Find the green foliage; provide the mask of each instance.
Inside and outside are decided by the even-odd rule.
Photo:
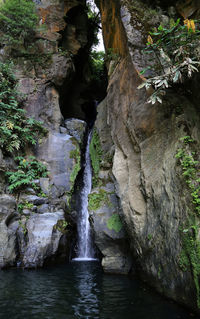
[[[105,78],[105,52],[103,51],[98,51],[92,50],[90,54],[90,58],[89,62],[92,70],[91,80],[95,81],[93,80],[100,81],[104,76]]]
[[[200,308],[200,288],[199,284],[200,276],[200,244],[198,232],[199,232],[199,226],[196,221],[197,217],[200,213],[200,178],[198,177],[200,164],[197,158],[196,152],[192,151],[191,148],[194,148],[195,141],[189,136],[185,136],[180,139],[184,146],[182,149],[178,149],[176,156],[179,160],[182,170],[182,174],[190,190],[191,197],[194,208],[196,214],[192,214],[186,228],[182,229],[182,242],[183,248],[181,252],[179,260],[179,264],[180,268],[184,271],[188,271],[192,270],[192,273],[196,289],[197,303],[198,308]]]
[[[167,87],[173,87],[177,83],[181,83],[188,78],[191,78],[193,73],[199,71],[198,69],[200,64],[199,59],[199,54],[197,49],[199,44],[200,34],[198,20],[196,23],[192,20],[185,20],[182,26],[180,22],[179,18],[175,23],[172,19],[169,26],[165,27],[161,25],[152,32],[150,33],[145,51],[147,53],[155,56],[157,63],[154,67],[154,71],[156,70],[159,75],[145,80],[138,88],[140,89],[144,87],[148,90],[152,85],[155,90],[148,100],[148,102],[153,104],[157,102],[162,103],[162,96],[165,95]]]
[[[7,44],[13,46],[18,46],[22,45],[28,47],[31,43],[33,39],[38,21],[38,17],[36,13],[36,8],[35,3],[31,0],[6,0],[0,4],[0,31],[2,32],[1,41],[0,39],[1,44]]]
[[[28,231],[26,227],[26,224],[21,221],[23,220],[19,220],[19,225],[22,229],[24,235],[26,235]]]
[[[152,234],[148,234],[147,237],[148,240],[150,241],[153,237],[153,235]]]
[[[67,231],[68,222],[64,220],[58,220],[57,224],[55,225],[55,229],[59,231],[60,231],[60,232],[65,234]]]
[[[43,127],[41,122],[37,121],[32,118],[27,118],[25,112],[22,108],[18,101],[19,95],[16,90],[17,82],[13,74],[13,67],[14,67],[12,63],[0,63],[0,147],[4,153],[5,152],[11,153],[15,150],[23,149],[25,145],[30,144],[35,145],[38,137],[46,133],[46,131]]]
[[[38,161],[37,161],[35,157],[31,156],[30,157],[26,159],[22,157],[17,157],[14,159],[18,162],[18,166],[16,171],[12,172],[7,172],[6,174],[8,178],[9,186],[8,188],[11,193],[14,192],[19,192],[24,188],[28,186],[32,187],[36,190],[40,191],[40,189],[33,180],[40,178],[41,177],[47,177],[47,169],[45,165]]]
[[[192,273],[194,282],[196,288],[197,304],[198,308],[200,308],[200,288],[199,284],[200,276],[200,242],[198,238],[198,229],[199,227],[194,223],[192,226],[191,222],[188,227],[182,231],[182,239],[183,249],[181,253],[179,262],[180,268],[184,271],[186,271],[192,269]]]
[[[180,139],[184,144],[185,148],[183,149],[178,149],[176,156],[179,160],[180,164],[182,168],[182,174],[185,179],[188,186],[189,187],[193,205],[194,205],[194,208],[198,215],[200,214],[200,184],[199,171],[200,163],[197,159],[196,160],[197,156],[195,152],[190,150],[189,145],[195,141],[189,136],[184,136],[184,137]]]
[[[91,47],[93,45],[98,45],[99,42],[98,37],[98,33],[100,25],[100,11],[96,12],[95,5],[93,5],[90,3],[88,3],[87,6],[88,24],[88,33],[89,47]]]
[[[90,145],[90,152],[91,162],[93,170],[93,187],[95,187],[98,185],[99,177],[98,177],[100,169],[100,165],[102,160],[102,152],[101,145],[98,133],[96,129],[94,129],[92,139]]]
[[[75,166],[74,164],[73,169],[70,175],[70,177],[71,187],[70,192],[72,192],[74,188],[74,184],[77,176],[81,168],[81,156],[80,151],[78,146],[76,149],[71,151],[70,154],[70,158],[73,158],[75,161]]]
[[[99,189],[98,193],[96,192],[94,192],[88,195],[88,208],[90,211],[94,211],[98,210],[101,206],[105,204],[107,205],[111,205],[108,195],[112,194],[107,192],[103,189]]]
[[[120,232],[120,230],[121,230],[123,226],[121,222],[120,218],[118,214],[113,214],[107,221],[107,227],[111,230],[115,230],[116,232]]]
[[[33,208],[34,204],[33,206],[33,203],[26,201],[24,202],[23,202],[19,204],[18,203],[17,209],[20,214],[22,214],[22,213],[24,209],[29,209]]]
[[[106,52],[105,58],[106,62],[115,61],[115,62],[118,61],[120,56],[119,55],[113,48],[108,48]]]

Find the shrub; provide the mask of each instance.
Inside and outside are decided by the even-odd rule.
[[[5,152],[11,153],[15,150],[19,150],[23,148],[26,144],[30,144],[35,145],[38,137],[42,134],[46,134],[46,129],[43,128],[42,123],[31,118],[26,118],[26,112],[18,102],[19,94],[16,89],[17,81],[13,74],[13,63],[0,63],[0,148]]]
[[[34,36],[36,28],[38,21],[38,17],[36,13],[36,9],[35,4],[32,0],[5,0],[0,7],[0,30],[3,35],[0,40],[2,44],[7,44],[13,46],[18,46],[22,45],[26,47],[30,45]]]
[[[147,45],[144,51],[149,54],[153,54],[157,62],[154,66],[154,68],[159,74],[159,75],[148,79],[138,87],[140,89],[144,87],[147,89],[153,86],[155,90],[153,94],[149,98],[148,102],[153,104],[157,102],[162,103],[162,96],[164,95],[167,88],[177,83],[182,83],[185,79],[190,78],[194,72],[198,72],[198,68],[200,64],[199,59],[199,53],[198,49],[200,36],[199,25],[199,21],[189,20],[185,20],[182,26],[180,22],[179,18],[175,23],[172,19],[168,28],[161,25],[152,32],[151,31],[147,39]]]
[[[23,157],[17,157],[14,159],[18,162],[18,166],[16,171],[12,172],[7,172],[6,174],[8,177],[9,186],[8,188],[11,193],[14,192],[19,192],[24,188],[27,186],[31,186],[32,187],[36,190],[40,191],[40,189],[36,184],[34,180],[39,178],[42,177],[47,177],[47,169],[45,165],[37,160],[34,156],[30,156],[30,157],[26,159]]]

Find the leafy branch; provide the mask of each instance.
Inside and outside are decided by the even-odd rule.
[[[6,174],[8,178],[9,186],[8,188],[11,193],[14,192],[14,193],[19,192],[26,187],[29,186],[33,187],[36,190],[40,191],[40,188],[36,185],[35,180],[41,177],[47,177],[47,169],[45,165],[37,160],[34,156],[30,156],[30,157],[26,159],[20,156],[15,158],[15,161],[19,162],[16,171],[12,172],[7,172]]]
[[[168,28],[161,25],[156,29],[150,33],[147,39],[147,45],[144,52],[148,54],[153,54],[156,58],[157,64],[154,65],[154,69],[157,69],[160,74],[154,77],[145,80],[138,88],[139,89],[144,87],[148,90],[150,87],[154,87],[154,93],[149,98],[147,102],[153,104],[157,102],[162,103],[162,96],[164,96],[167,88],[171,87],[175,84],[179,83],[183,83],[186,78],[191,78],[194,72],[198,72],[200,63],[199,60],[199,56],[197,48],[199,44],[200,35],[200,31],[195,28],[200,26],[199,25],[198,21],[194,22],[194,20],[185,20],[183,25],[180,24],[180,18],[175,22],[171,20],[170,27]]]

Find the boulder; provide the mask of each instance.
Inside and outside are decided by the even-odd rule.
[[[27,234],[27,245],[26,245],[22,262],[25,268],[41,267],[44,263],[47,258],[54,256],[57,252],[59,247],[59,243],[63,235],[56,227],[58,220],[64,220],[64,211],[56,211],[58,212],[51,213],[35,214],[31,216],[28,220],[26,224]]]
[[[16,230],[11,227],[10,226],[11,223],[15,216],[16,206],[16,201],[14,197],[9,195],[3,194],[4,195],[0,195],[0,268],[2,268],[8,266],[14,265],[16,258]]]
[[[44,179],[40,179],[40,184],[45,194],[50,194],[50,197],[54,198],[62,196],[64,193],[69,192],[73,186],[74,180],[72,177],[72,174],[77,175],[80,168],[78,165],[80,158],[80,150],[78,142],[68,134],[64,134],[53,132],[51,132],[45,142],[39,146],[37,150],[37,158],[47,163],[49,174],[50,180]]]
[[[37,206],[40,205],[47,203],[48,199],[44,197],[40,197],[35,195],[31,195],[23,194],[20,197],[20,202],[25,202],[32,203],[32,204]]]
[[[108,187],[106,189],[106,185],[103,187],[95,189],[93,191],[89,196],[89,204],[90,220],[94,236],[94,240],[96,245],[100,251],[103,256],[102,263],[103,268],[105,273],[115,273],[126,274],[130,271],[132,264],[131,258],[129,256],[129,247],[125,230],[120,218],[120,212],[118,200],[116,196],[113,192],[110,192],[111,183],[108,183]],[[92,211],[93,204],[91,202],[99,195],[103,199],[98,201],[98,208],[95,209],[95,203]]]
[[[72,118],[70,119],[65,120],[64,125],[65,123],[65,128],[67,129],[67,133],[72,136],[81,144],[83,141],[84,136],[87,124],[85,121],[77,119]]]

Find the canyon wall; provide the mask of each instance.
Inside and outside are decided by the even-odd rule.
[[[193,203],[176,157],[178,150],[182,145],[180,138],[187,135],[193,137],[197,151],[199,147],[200,132],[198,104],[199,94],[197,88],[198,77],[193,82],[190,93],[186,92],[179,93],[178,90],[169,90],[162,104],[157,103],[153,105],[146,102],[152,91],[138,88],[144,79],[139,72],[147,66],[149,62],[142,51],[146,45],[148,33],[152,27],[169,18],[167,3],[165,9],[157,8],[157,11],[143,1],[112,1],[98,0],[96,2],[100,9],[102,18],[104,41],[107,52],[113,51],[108,64],[109,74],[109,81],[107,93],[107,112],[106,116],[111,131],[111,135],[114,146],[114,154],[112,172],[115,178],[115,184],[121,207],[121,219],[127,231],[137,273],[163,294],[187,305],[196,308],[199,297],[198,278],[190,266],[183,270],[181,266],[184,247],[184,232],[191,231],[187,229],[190,219],[195,219],[194,225],[199,225],[198,214],[195,213]],[[187,16],[199,10],[194,6],[192,11],[184,8],[179,1],[179,7],[170,7],[171,12],[184,11]]]
[[[16,170],[16,164],[13,160],[14,156],[0,153],[1,159],[1,183],[0,208],[1,212],[0,221],[1,228],[0,243],[0,267],[17,266],[30,268],[43,266],[46,262],[62,259],[68,260],[71,246],[76,227],[74,222],[70,215],[70,200],[74,187],[76,177],[81,168],[81,152],[86,126],[84,115],[79,104],[76,110],[71,107],[68,97],[62,98],[63,90],[67,91],[77,72],[74,60],[80,49],[84,49],[88,43],[88,18],[86,12],[85,1],[44,1],[37,3],[37,11],[40,25],[34,38],[32,59],[22,55],[13,54],[13,48],[6,46],[1,50],[1,61],[5,62],[11,58],[15,65],[14,69],[18,84],[18,91],[23,94],[23,104],[28,116],[43,122],[47,132],[46,136],[40,138],[34,147],[27,146],[23,153],[17,152],[13,155],[24,155],[24,161],[28,161],[29,155],[33,156],[47,167],[48,177],[38,179],[35,183],[41,191],[37,191],[31,187],[25,187],[17,194],[9,194],[7,179],[5,179],[5,172]],[[66,121],[61,112],[71,114]],[[69,119],[75,117],[80,119]],[[77,99],[81,99],[78,94]]]

